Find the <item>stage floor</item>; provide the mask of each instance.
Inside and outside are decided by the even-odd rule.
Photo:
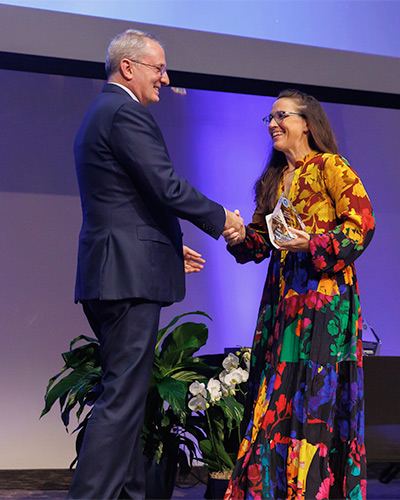
[[[70,478],[70,472],[61,470],[43,471],[12,471],[0,470],[0,500],[65,500]],[[386,484],[380,482],[378,478],[380,474],[387,464],[380,464],[369,464],[368,469],[369,478],[368,479],[367,496],[368,500],[400,500],[400,474],[395,478]],[[191,476],[184,482],[178,480],[173,495],[172,500],[196,500],[203,499],[206,488],[206,484],[196,477]],[[196,475],[204,480],[204,474]]]

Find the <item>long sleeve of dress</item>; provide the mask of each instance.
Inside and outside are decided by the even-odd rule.
[[[336,272],[355,261],[368,245],[374,233],[375,221],[369,198],[359,178],[343,157],[336,155],[330,157],[325,163],[322,174],[327,191],[335,206],[338,225],[333,229],[321,234],[311,234],[310,249],[313,266],[317,271],[326,272]],[[320,212],[319,217],[323,217]]]
[[[246,238],[242,243],[234,246],[227,246],[228,251],[235,257],[237,262],[243,264],[250,261],[258,263],[269,257],[272,247],[270,243],[266,226],[263,217],[256,212],[253,216],[253,222],[246,227]]]

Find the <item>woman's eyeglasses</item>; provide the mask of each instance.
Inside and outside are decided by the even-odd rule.
[[[305,115],[303,114],[292,112],[282,111],[278,111],[274,114],[271,114],[263,118],[264,125],[268,127],[270,122],[274,119],[275,120],[277,124],[281,124],[285,118],[289,117],[287,116],[294,115],[301,116],[305,119]]]

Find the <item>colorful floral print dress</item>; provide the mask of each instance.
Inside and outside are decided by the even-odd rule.
[[[360,180],[344,158],[338,155],[312,152],[297,163],[289,198],[310,234],[310,252],[291,253],[277,250],[270,244],[263,219],[256,214],[248,227],[245,242],[229,249],[239,263],[251,261],[259,262],[271,255],[266,282],[260,307],[253,347],[248,398],[249,406],[249,424],[238,454],[238,460],[224,499],[366,499],[366,464],[364,440],[364,414],[360,300],[354,264],[373,237],[375,222],[369,199]],[[283,175],[278,196],[284,191]]]

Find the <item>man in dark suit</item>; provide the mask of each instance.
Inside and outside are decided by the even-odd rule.
[[[79,239],[78,264],[75,300],[81,302],[91,327],[100,341],[103,373],[103,391],[97,401],[87,428],[68,499],[91,499],[144,498],[144,472],[140,435],[161,307],[183,299],[185,291],[183,247],[178,217],[188,220],[217,240],[224,230],[238,235],[244,231],[243,219],[207,198],[174,172],[160,129],[146,108],[150,104],[158,102],[160,86],[169,84],[164,51],[159,41],[151,35],[134,30],[128,30],[114,38],[107,51],[106,64],[108,82],[89,108],[76,137],[74,151],[82,205],[83,221]],[[202,263],[198,255],[186,248],[186,263],[189,270],[198,270]]]

